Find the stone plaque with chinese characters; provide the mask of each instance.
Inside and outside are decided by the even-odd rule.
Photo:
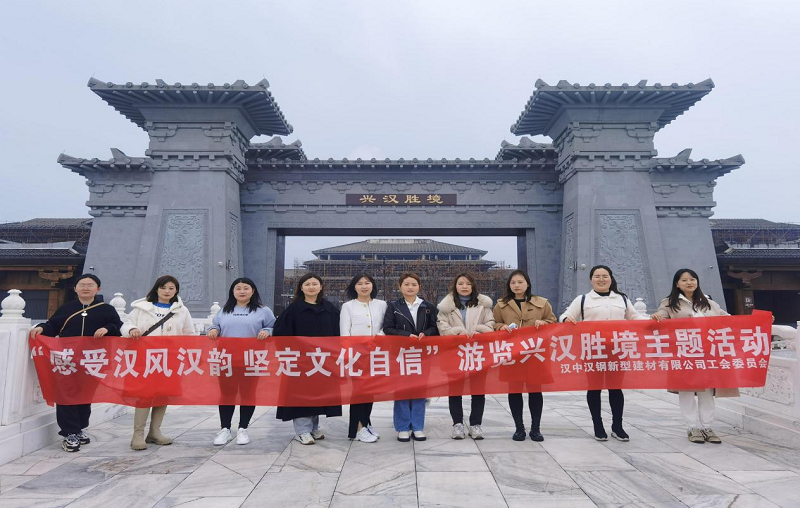
[[[457,194],[377,194],[370,193],[366,194],[346,194],[346,205],[377,206],[422,206],[453,205],[457,204]]]

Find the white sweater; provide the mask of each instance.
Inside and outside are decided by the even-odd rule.
[[[585,294],[585,299],[583,307],[583,321],[627,320],[642,320],[649,319],[649,316],[643,316],[634,308],[629,298],[625,299],[617,293],[613,292],[607,297],[601,296],[593,290]],[[576,322],[581,320],[581,301],[584,295],[575,298],[563,314],[560,316],[559,321],[563,321],[568,317],[573,318]]]
[[[340,313],[340,336],[365,336],[384,335],[383,328],[383,322],[387,307],[386,301],[372,299],[368,304],[355,299],[347,302],[342,305]]]
[[[123,324],[122,331],[122,335],[126,337],[130,337],[130,331],[134,328],[138,328],[143,335],[149,328],[158,322],[161,318],[157,316],[157,312],[165,314],[164,310],[157,309],[155,305],[144,298],[132,302],[133,309],[130,315],[129,321]],[[168,311],[176,314],[149,335],[151,336],[180,335],[198,335],[194,328],[190,313],[184,305],[179,297],[177,302],[173,303]]]

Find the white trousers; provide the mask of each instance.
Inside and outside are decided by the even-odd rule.
[[[698,390],[696,393],[683,391],[679,392],[679,405],[685,421],[689,429],[696,428],[710,428],[714,418],[715,406],[714,395],[714,389],[707,389],[702,391]]]
[[[295,432],[298,435],[305,433],[309,433],[314,430],[318,430],[319,426],[319,416],[311,416],[307,417],[301,417],[293,419],[293,423]]]

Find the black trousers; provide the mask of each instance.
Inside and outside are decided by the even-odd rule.
[[[89,426],[89,420],[91,413],[91,404],[83,404],[79,405],[56,405],[56,415],[57,423],[60,429],[59,435],[66,437],[71,434],[79,434],[81,431]]]
[[[348,437],[351,439],[355,439],[358,429],[359,423],[363,428],[372,423],[370,419],[373,406],[373,403],[362,403],[360,404],[351,404],[350,409]]]
[[[610,406],[612,414],[612,429],[622,425],[622,421],[624,405],[624,395],[621,389],[608,389]],[[591,390],[587,392],[587,403],[589,407],[594,425],[602,425],[601,406],[601,390]]]
[[[471,395],[471,410],[469,418],[469,426],[481,425],[485,406],[485,395]],[[449,396],[449,409],[454,425],[458,423],[463,423],[464,419],[462,403],[462,396]]]
[[[538,392],[529,393],[528,403],[532,421],[531,424],[531,430],[539,431],[543,405],[543,398],[542,393]],[[511,412],[517,429],[524,429],[523,412],[523,397],[521,393],[508,394],[508,399]]]
[[[232,405],[220,405],[219,408],[220,422],[221,428],[231,428],[233,414],[236,406]],[[240,406],[239,428],[246,429],[248,426],[255,410],[255,406]]]

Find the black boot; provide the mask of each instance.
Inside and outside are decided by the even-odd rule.
[[[624,396],[621,390],[609,390],[609,400],[612,412],[612,437],[621,441],[629,441],[629,435],[624,430],[622,426],[624,403]]]
[[[593,422],[595,439],[599,441],[606,441],[608,437],[603,424],[600,406],[600,390],[591,390],[587,392],[587,402]]]

